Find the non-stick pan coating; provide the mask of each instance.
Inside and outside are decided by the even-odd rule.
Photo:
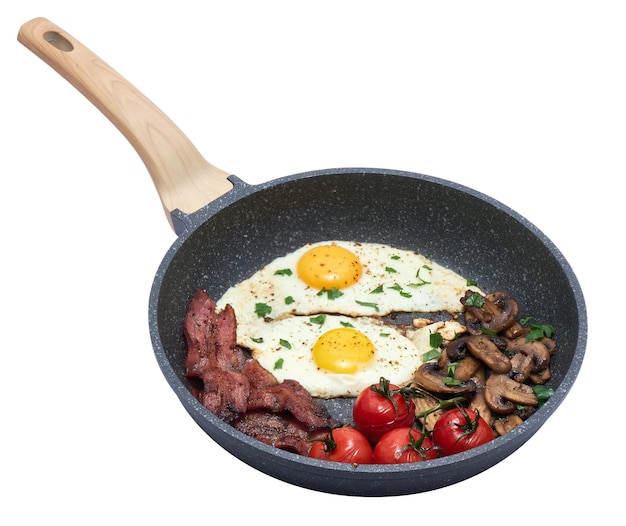
[[[573,272],[556,247],[532,224],[500,203],[468,188],[427,176],[405,172],[364,169],[338,169],[299,174],[252,187],[234,177],[235,189],[191,216],[179,214],[180,236],[163,260],[155,279],[150,301],[150,324],[155,351],[162,371],[194,419],[218,443],[254,468],[291,483],[321,491],[354,495],[399,495],[430,490],[466,479],[501,461],[531,437],[568,393],[582,363],[586,339],[586,314],[582,293]],[[464,454],[413,465],[353,467],[341,464],[313,460],[268,447],[235,431],[208,412],[192,397],[184,371],[185,348],[182,336],[182,322],[191,296],[198,287],[204,287],[216,299],[230,286],[247,277],[269,261],[304,244],[327,239],[340,239],[385,243],[421,252],[464,276],[474,278],[485,291],[507,291],[519,301],[521,316],[531,315],[536,323],[548,323],[556,326],[558,349],[551,366],[554,395],[538,412],[518,428],[488,444]],[[337,411],[344,412],[346,408],[339,403]]]

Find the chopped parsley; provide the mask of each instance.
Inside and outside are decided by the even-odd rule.
[[[449,376],[442,377],[442,381],[445,385],[450,386],[457,386],[461,384],[462,383],[461,381]]]
[[[552,325],[546,324],[537,325],[535,324],[530,324],[530,333],[526,337],[527,342],[539,340],[545,337],[551,338],[555,334],[555,329]]]
[[[421,286],[432,283],[428,281],[427,281],[423,278],[420,275],[421,270],[424,269],[428,270],[432,270],[432,268],[427,265],[423,265],[418,269],[416,273],[416,277],[419,281],[416,283],[412,283],[408,286],[417,287]]]
[[[397,273],[397,270],[392,267],[385,267],[385,271],[389,273]]]
[[[318,316],[310,318],[309,320],[310,322],[321,326],[322,325],[325,323],[326,318],[326,314],[319,314]]]
[[[258,338],[250,337],[251,340],[256,343],[263,343],[264,341],[265,340],[261,337]]]
[[[442,333],[436,332],[429,335],[429,341],[431,349],[422,355],[422,362],[427,362],[439,358],[442,352],[439,350],[443,343],[443,338]]]
[[[441,353],[438,349],[433,348],[423,354],[421,358],[424,363],[432,360],[437,359],[440,357]]]
[[[377,312],[380,310],[377,303],[368,302],[358,301],[360,300],[355,300],[355,302],[359,305],[372,308]]]
[[[287,296],[286,298],[285,296],[284,302],[287,306],[295,301],[292,296]]]
[[[520,324],[523,326],[529,326],[531,332],[527,335],[526,340],[528,342],[539,340],[545,337],[550,338],[555,334],[556,330],[552,325],[548,324],[534,324],[530,323],[532,317],[525,317],[520,319]]]
[[[370,294],[375,294],[382,293],[383,291],[383,285],[380,285],[374,289],[371,292],[370,290]]]
[[[261,318],[265,317],[271,313],[272,311],[272,307],[264,303],[256,303],[255,306],[255,312],[259,318]]]
[[[538,384],[533,386],[532,388],[536,395],[540,406],[544,404],[554,393],[554,391],[552,388],[545,385]]]
[[[279,358],[275,363],[274,366],[274,370],[278,370],[282,369],[283,363],[284,363],[284,359],[283,358]]]
[[[274,275],[277,275],[290,276],[293,274],[292,270],[288,268],[284,268],[286,269],[280,269],[275,271]]]
[[[343,292],[341,292],[338,288],[334,287],[329,290],[325,288],[322,288],[317,294],[317,296],[321,296],[324,294],[326,294],[329,300],[333,300],[343,296]]]
[[[477,292],[474,292],[467,298],[465,302],[465,306],[472,307],[482,308],[484,305],[485,301],[483,297]]]
[[[401,296],[404,297],[408,298],[412,297],[412,294],[404,291],[402,287],[400,285],[396,284],[387,288],[398,291]]]
[[[280,339],[279,342],[281,346],[287,348],[287,349],[291,349],[292,347],[289,341],[284,339]]]
[[[354,327],[350,322],[340,321],[340,324],[344,327],[350,328],[354,328]]]
[[[436,349],[440,348],[443,343],[443,337],[441,333],[439,332],[434,332],[436,333],[431,333],[429,337],[429,342],[431,346],[432,347]]]

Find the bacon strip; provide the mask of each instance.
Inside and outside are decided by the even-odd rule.
[[[301,453],[308,450],[308,440],[302,441],[302,434],[315,429],[333,427],[336,423],[325,406],[317,401],[295,380],[289,380],[279,383],[272,373],[264,369],[255,359],[247,358],[243,350],[236,345],[236,318],[234,310],[228,304],[221,312],[205,289],[197,289],[190,303],[182,326],[187,349],[185,366],[187,377],[200,379],[203,386],[197,396],[201,403],[215,415],[247,434],[269,444]]]

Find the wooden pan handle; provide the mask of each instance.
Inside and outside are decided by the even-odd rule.
[[[24,24],[19,30],[18,41],[53,68],[77,89],[109,119],[123,134],[139,154],[153,180],[169,221],[173,228],[171,212],[177,209],[186,213],[195,212],[231,189],[233,184],[227,180],[229,174],[207,162],[183,133],[170,119],[129,82],[78,41],[45,18],[36,18]]]

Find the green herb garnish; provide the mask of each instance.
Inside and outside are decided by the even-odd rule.
[[[338,288],[334,287],[329,290],[325,288],[322,288],[317,294],[317,296],[321,296],[324,294],[326,294],[329,300],[333,300],[338,298],[342,296],[344,294]]]
[[[555,329],[552,325],[546,324],[537,325],[535,324],[530,324],[530,333],[526,337],[526,341],[529,342],[539,340],[545,337],[550,338],[554,335]]]
[[[265,317],[271,313],[272,309],[272,307],[264,303],[256,303],[255,306],[255,312],[259,318],[261,318]]]
[[[326,317],[326,315],[324,314],[320,314],[317,316],[309,319],[310,322],[321,326],[322,325],[324,324]]]
[[[380,310],[377,303],[368,302],[358,301],[360,300],[355,300],[355,302],[359,305],[372,308],[377,312]]]
[[[465,306],[472,307],[482,308],[484,306],[485,302],[484,298],[477,292],[473,292],[465,301]]]

